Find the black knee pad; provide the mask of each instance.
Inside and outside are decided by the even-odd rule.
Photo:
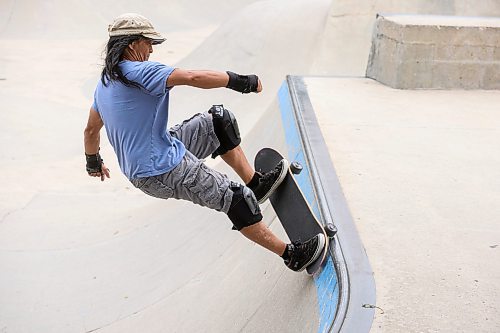
[[[256,199],[252,191],[248,187],[235,183],[231,183],[231,190],[233,191],[233,195],[230,207],[227,215],[234,225],[233,229],[240,230],[261,221],[263,217]]]
[[[215,133],[220,143],[220,145],[217,149],[212,155],[212,159],[220,155],[224,154],[228,151],[233,149],[241,143],[241,139],[239,130],[238,125],[236,119],[232,113],[221,105],[213,105],[208,112],[212,114],[212,119]]]

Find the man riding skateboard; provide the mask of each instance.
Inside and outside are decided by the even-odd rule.
[[[164,42],[165,38],[155,30],[149,20],[139,14],[125,14],[116,18],[108,28],[109,36],[104,67],[94,94],[94,100],[84,134],[84,141],[87,173],[93,177],[110,178],[109,170],[104,164],[99,153],[100,129],[105,126],[108,138],[116,153],[121,170],[134,186],[151,196],[163,199],[173,198],[186,200],[227,214],[236,229],[249,239],[282,257],[289,268],[301,272],[318,257],[326,242],[322,233],[302,243],[297,242],[286,244],[272,233],[263,222],[259,204],[266,200],[284,178],[289,163],[283,158],[274,169],[264,174],[257,173],[250,165],[240,145],[241,140],[236,120],[233,114],[221,105],[214,105],[206,112],[198,114],[178,125],[167,130],[169,110],[169,96],[174,86],[183,85],[206,89],[225,87],[243,93],[260,93],[263,85],[256,75],[241,75],[231,72],[222,72],[203,70],[186,70],[148,61],[152,46]],[[214,158],[220,156],[240,177],[247,186],[229,180],[227,176],[205,165],[202,160],[210,155]]]

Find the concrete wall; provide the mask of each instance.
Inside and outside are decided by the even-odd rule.
[[[411,89],[423,88],[428,89],[500,89],[500,18],[490,18],[414,15],[389,15],[378,17],[374,28],[372,45],[366,73],[367,76],[394,88]]]

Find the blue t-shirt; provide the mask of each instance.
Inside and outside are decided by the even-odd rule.
[[[130,80],[138,83],[144,88],[128,87],[118,81],[107,82],[107,88],[100,80],[95,90],[93,107],[100,115],[104,123],[109,140],[115,151],[122,171],[129,179],[158,175],[172,170],[182,159],[186,150],[182,142],[171,136],[167,130],[169,94],[169,89],[166,85],[167,79],[172,72],[174,68],[155,62],[146,61],[142,62],[122,61],[119,64],[122,73]]]

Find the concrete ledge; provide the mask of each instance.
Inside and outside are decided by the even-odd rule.
[[[300,134],[304,152],[310,171],[311,179],[315,192],[315,197],[318,203],[319,215],[323,223],[333,223],[339,230],[331,244],[330,253],[333,260],[338,278],[338,304],[336,314],[329,326],[321,325],[319,332],[369,332],[373,321],[374,311],[370,306],[376,303],[375,286],[373,272],[354,222],[332,161],[311,101],[306,83],[307,77],[287,76],[287,83],[295,117]]]
[[[332,221],[331,212],[326,209],[327,204],[321,195],[325,191],[324,184],[318,181],[318,170],[316,160],[312,157],[310,137],[304,127],[304,120],[298,110],[297,101],[308,95],[298,95],[291,80],[289,76],[278,92],[278,101],[287,149],[281,151],[289,160],[299,162],[303,167],[302,172],[294,177],[302,191],[314,214],[322,224],[326,225]],[[314,281],[317,291],[318,319],[310,318],[311,323],[319,322],[317,332],[330,332],[339,310],[341,294],[342,276],[342,271],[337,264],[334,242],[330,242],[329,254],[322,271],[315,274]]]
[[[366,76],[394,88],[407,89],[500,89],[500,18],[462,17],[422,15],[378,15],[374,29],[372,45],[367,68]]]

